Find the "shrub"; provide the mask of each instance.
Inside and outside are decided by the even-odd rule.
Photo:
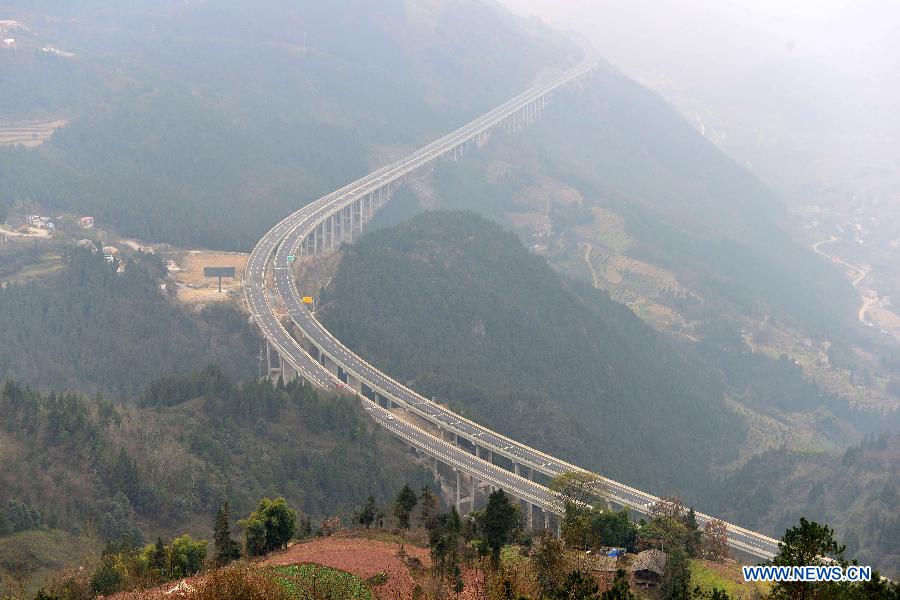
[[[256,510],[245,519],[241,521],[244,531],[246,551],[249,556],[258,556],[266,554],[271,551],[285,547],[293,537],[296,531],[296,513],[288,507],[284,498],[278,498],[274,500],[263,498],[258,505]]]
[[[256,568],[243,566],[239,567],[229,567],[210,572],[202,581],[197,584],[195,592],[191,594],[192,600],[289,600],[290,596],[268,573]]]

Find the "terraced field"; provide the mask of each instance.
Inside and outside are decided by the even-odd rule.
[[[56,130],[66,125],[68,121],[61,119],[45,121],[6,121],[0,120],[0,146],[21,145],[28,148],[37,147],[50,138]]]

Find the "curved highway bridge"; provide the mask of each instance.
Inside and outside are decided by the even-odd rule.
[[[485,144],[494,130],[517,131],[537,119],[551,100],[555,91],[588,78],[598,61],[591,51],[582,63],[556,77],[534,87],[449,134],[407,156],[301,208],[270,229],[252,251],[245,271],[244,296],[248,308],[267,341],[266,359],[269,375],[290,379],[298,375],[319,388],[354,391],[375,421],[422,453],[433,458],[436,472],[439,463],[452,469],[456,477],[456,505],[460,511],[474,509],[477,487],[501,488],[523,502],[529,525],[533,527],[536,507],[546,529],[554,519],[558,530],[562,506],[556,495],[536,479],[585,470],[487,429],[414,392],[367,363],[330,334],[306,307],[295,284],[292,263],[299,257],[327,255],[343,243],[352,243],[402,179],[431,162],[446,156],[458,157],[471,148]],[[611,502],[644,514],[657,497],[600,476],[595,490]],[[756,557],[770,559],[778,550],[778,541],[728,523],[728,536],[731,547]],[[295,340],[275,311],[282,306],[299,334]],[[392,407],[404,409],[407,418],[399,419],[391,411]],[[701,526],[714,517],[696,513]]]

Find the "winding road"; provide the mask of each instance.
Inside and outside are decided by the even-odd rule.
[[[424,454],[558,516],[563,509],[555,493],[533,479],[535,472],[549,477],[584,469],[518,442],[467,419],[426,398],[379,371],[341,343],[308,311],[294,282],[292,263],[299,254],[321,255],[334,250],[339,226],[341,238],[336,243],[352,242],[356,232],[382,204],[399,181],[426,164],[452,154],[454,158],[474,144],[482,145],[494,130],[504,128],[515,132],[538,117],[556,90],[583,81],[598,63],[591,51],[581,63],[551,80],[532,88],[464,126],[413,153],[307,205],[282,220],[264,235],[250,255],[245,272],[244,297],[252,318],[283,361],[300,376],[322,389],[350,391],[355,387],[363,406],[376,422]],[[644,513],[658,497],[597,475],[597,492],[613,503]],[[767,560],[777,552],[777,540],[728,523],[729,542],[732,547]],[[428,429],[396,417],[379,402],[402,408],[428,424]],[[300,342],[291,335],[275,309],[282,305],[299,333]],[[696,513],[701,527],[714,517]],[[512,467],[494,464],[499,456]]]

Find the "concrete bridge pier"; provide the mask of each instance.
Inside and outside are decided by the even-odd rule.
[[[455,445],[458,445],[458,434],[450,432],[440,426],[439,428],[440,437],[442,441],[449,442]]]
[[[281,375],[283,383],[288,383],[296,372],[290,367],[290,364],[281,357],[280,362]]]
[[[355,226],[354,222],[354,218],[356,210],[356,201],[349,206],[349,242],[352,244],[354,240]]]
[[[476,482],[474,477],[464,475],[457,469],[453,469],[456,473],[456,508],[461,517],[474,511],[475,507]],[[471,481],[470,495],[464,497],[462,496],[463,490],[463,478],[468,477]],[[463,504],[468,504],[469,508],[468,512],[464,512],[462,508]]]
[[[278,376],[282,374],[282,365],[283,361],[280,357],[276,349],[267,341],[266,346],[266,368],[268,377],[273,380],[277,380]]]
[[[349,374],[347,374],[347,385],[352,389],[361,394],[363,393],[363,385],[361,381]]]

